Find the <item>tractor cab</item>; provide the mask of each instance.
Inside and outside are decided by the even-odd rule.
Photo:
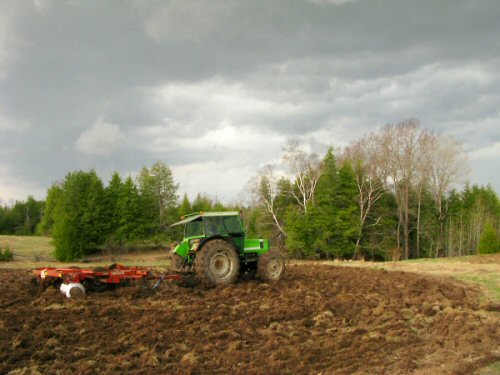
[[[174,251],[179,255],[186,257],[190,251],[202,246],[207,240],[215,238],[222,238],[232,243],[232,244],[240,254],[244,251],[244,245],[245,231],[242,221],[238,212],[234,211],[228,212],[202,212],[188,215],[182,220],[171,226],[184,225],[184,239]],[[193,249],[193,245],[197,246]]]
[[[185,226],[184,237],[208,237],[217,235],[221,236],[244,237],[245,233],[243,225],[237,212],[213,212],[209,213],[203,213],[191,215],[184,220],[173,225],[178,225],[185,222]]]

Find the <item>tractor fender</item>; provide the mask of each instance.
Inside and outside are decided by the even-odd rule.
[[[220,239],[225,241],[232,245],[234,248],[235,246],[234,242],[231,237],[226,237],[218,235],[215,235],[207,238],[203,238],[200,242],[199,247],[198,245],[197,251],[201,250],[205,244],[215,239]]]

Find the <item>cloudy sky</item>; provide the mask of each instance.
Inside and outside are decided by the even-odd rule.
[[[500,193],[500,1],[335,0],[239,1],[206,0],[142,1],[99,1],[0,0],[0,198],[4,203],[14,199],[25,199],[28,194],[43,198],[48,187],[70,171],[95,169],[105,182],[115,169],[123,175],[135,175],[142,166],[150,166],[158,159],[171,166],[182,193],[204,192],[223,200],[232,200],[261,165],[278,160],[286,140],[294,136],[321,156],[329,146],[340,147],[385,124],[416,117],[427,129],[452,135],[466,146],[471,167],[470,182],[491,185]]]

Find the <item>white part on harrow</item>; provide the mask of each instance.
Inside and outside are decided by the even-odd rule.
[[[83,285],[79,283],[70,283],[68,284],[62,283],[60,287],[60,291],[64,294],[65,294],[67,298],[70,298],[75,291],[77,296],[82,294],[85,295],[85,289]]]

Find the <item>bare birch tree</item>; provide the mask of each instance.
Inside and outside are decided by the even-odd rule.
[[[267,165],[259,170],[257,178],[252,179],[251,191],[258,201],[264,208],[270,217],[274,226],[275,226],[278,232],[278,236],[285,238],[287,236],[279,216],[278,208],[276,204],[276,200],[281,192],[279,188],[278,181],[279,181],[274,168],[272,165]]]
[[[439,227],[438,247],[437,251],[444,250],[445,228],[445,223],[447,214],[445,205],[443,203],[445,199],[445,195],[448,191],[453,183],[458,182],[466,176],[468,172],[468,166],[465,154],[461,145],[455,141],[452,137],[433,134],[429,141],[428,152],[426,156],[427,160],[426,167],[429,173],[429,187],[432,193],[437,207]]]
[[[303,212],[307,212],[307,207],[310,202],[313,204],[314,194],[320,175],[320,161],[318,157],[315,153],[308,154],[300,148],[298,140],[294,139],[290,139],[284,149],[283,158],[284,161],[288,166],[293,176],[296,189],[292,189],[290,193],[300,206]]]
[[[386,169],[389,175],[387,180],[393,187],[398,207],[399,220],[398,229],[402,226],[403,228],[404,259],[408,259],[410,255],[410,194],[413,186],[415,186],[418,175],[417,173],[420,163],[423,163],[423,149],[424,140],[428,137],[428,133],[425,129],[421,128],[418,120],[414,119],[410,119],[399,123],[395,125],[391,124],[387,125],[382,129],[381,136],[384,157],[386,164]],[[398,246],[400,246],[399,229],[398,231]]]
[[[360,246],[364,231],[367,227],[376,225],[380,222],[380,217],[374,219],[371,223],[367,225],[367,220],[372,213],[374,205],[379,199],[383,197],[385,190],[382,182],[385,176],[384,164],[381,159],[382,155],[380,148],[381,146],[379,138],[376,134],[371,134],[347,146],[343,151],[342,159],[350,162],[354,172],[359,195],[358,194],[359,216],[359,224],[356,243],[355,257],[359,256]]]
[[[416,194],[417,202],[416,217],[417,215],[416,232],[416,257],[420,258],[421,225],[422,200],[424,192],[428,187],[430,176],[429,165],[432,161],[430,155],[432,155],[433,139],[433,135],[429,132],[425,131],[422,135],[419,142],[418,150],[420,154],[419,162],[415,166],[415,183],[414,190]]]

